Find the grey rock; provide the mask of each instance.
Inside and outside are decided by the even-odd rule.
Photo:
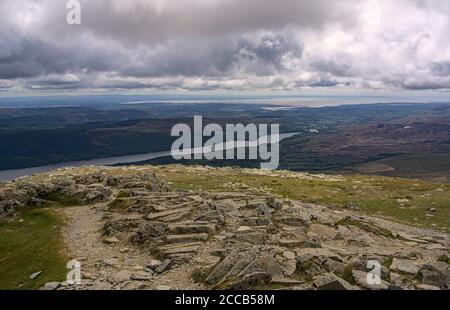
[[[294,260],[296,258],[296,254],[293,252],[289,251],[285,251],[284,253],[283,251],[283,257],[284,257],[289,260]]]
[[[347,203],[344,207],[347,209],[354,210],[359,210],[359,209],[358,205],[352,202]]]
[[[250,218],[245,218],[241,221],[241,225],[244,226],[267,226],[273,223],[271,221],[269,218],[265,217],[248,217]]]
[[[168,269],[169,269],[173,262],[173,260],[171,259],[165,259],[154,271],[157,273],[162,273]]]
[[[166,242],[169,243],[189,242],[199,241],[203,241],[204,242],[208,240],[209,235],[205,233],[198,233],[194,234],[190,234],[174,235],[167,235],[166,238]]]
[[[113,244],[121,242],[115,237],[112,237],[110,238],[105,239],[102,241],[108,244]]]
[[[138,230],[134,238],[136,242],[140,243],[144,242],[149,239],[165,235],[166,232],[168,227],[167,223],[155,221],[151,221],[153,222],[148,222],[141,225]]]
[[[227,289],[234,290],[246,290],[254,288],[257,286],[261,286],[269,284],[271,282],[272,278],[270,274],[262,272],[256,272],[254,273],[248,274],[246,275],[242,278],[230,284],[227,288]]]
[[[417,289],[422,290],[441,290],[441,288],[434,286],[426,284],[420,284],[416,286]]]
[[[271,284],[274,284],[286,286],[294,286],[300,285],[305,283],[302,281],[287,278],[277,277],[272,277]]]
[[[154,270],[159,267],[162,263],[162,262],[158,260],[153,259],[145,266],[148,268],[152,270]]]
[[[379,280],[381,280],[379,284],[370,284],[367,280],[367,274],[368,273],[357,270],[352,270],[352,275],[356,283],[360,286],[367,289],[374,290],[388,290],[390,286],[389,283],[381,279]]]
[[[312,276],[316,276],[324,274],[328,272],[335,271],[332,267],[337,266],[341,266],[345,268],[345,266],[341,265],[343,259],[338,255],[334,253],[329,250],[322,248],[306,248],[304,249],[300,249],[297,253],[297,270],[302,273]]]
[[[415,286],[413,281],[410,276],[405,276],[400,274],[392,273],[391,272],[390,280],[391,284],[389,289],[392,290],[414,290]]]
[[[177,234],[186,234],[205,233],[211,235],[215,233],[218,227],[214,224],[205,224],[191,223],[187,223],[185,224],[173,224],[169,225],[168,230],[170,233]]]
[[[415,263],[414,261],[400,259],[394,258],[390,267],[391,270],[394,270],[400,272],[409,274],[414,276],[418,274],[419,268]]]
[[[274,198],[276,197],[270,196],[266,198],[266,202],[267,206],[276,210],[281,210],[283,206],[283,202],[281,200]]]
[[[130,280],[131,276],[131,272],[126,270],[121,270],[111,275],[110,279],[114,281],[115,282],[124,282]]]
[[[290,239],[281,239],[277,241],[280,243],[278,244],[284,247],[292,248],[296,248],[301,246],[302,242],[302,240]]]
[[[132,280],[141,281],[148,281],[152,280],[152,274],[151,274],[147,272],[144,271],[140,272],[132,273],[130,277]]]
[[[298,217],[288,217],[284,216],[279,219],[282,224],[293,227],[306,228],[308,228],[310,225],[310,221],[308,221],[302,218]]]
[[[95,280],[97,281],[94,281],[92,286],[91,287],[92,290],[98,290],[96,291],[105,290],[111,290],[112,287],[111,284],[108,283],[100,280]]]
[[[216,266],[206,278],[205,281],[207,284],[214,285],[220,282],[231,270],[238,262],[239,260],[243,259],[241,255],[246,255],[246,253],[239,253],[239,251],[235,250],[228,255],[218,264]],[[252,258],[253,260],[253,254],[252,256],[251,260]]]
[[[45,290],[55,290],[59,288],[60,286],[60,282],[49,282],[45,283],[45,284],[42,289]]]
[[[413,250],[405,250],[401,252],[399,256],[400,258],[409,259],[418,259],[423,258],[423,256],[420,252]]]
[[[43,271],[39,271],[34,273],[29,276],[29,279],[33,280],[37,278],[42,272]]]
[[[255,245],[264,245],[267,239],[267,234],[266,234],[263,232],[251,232],[249,233],[245,233],[236,235],[236,239],[240,241],[246,242]]]
[[[103,260],[103,264],[107,265],[108,266],[118,268],[120,265],[120,263],[118,259],[114,258],[109,258],[111,259],[105,259]]]
[[[333,274],[329,273],[322,276],[320,277],[313,282],[314,287],[319,290],[357,290],[358,288],[352,285],[346,281]]]
[[[236,231],[240,233],[249,232],[253,230],[250,226],[240,226]]]
[[[419,270],[418,274],[421,279],[423,284],[426,284],[442,288],[450,288],[450,267],[447,263],[443,262],[435,262],[431,263],[427,263]]]

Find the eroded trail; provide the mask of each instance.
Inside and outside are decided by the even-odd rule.
[[[69,289],[90,289],[94,290],[113,289],[155,289],[166,286],[175,289],[198,289],[202,286],[191,282],[190,270],[183,271],[182,269],[176,268],[169,270],[163,275],[156,276],[153,272],[146,267],[154,258],[140,249],[129,247],[120,241],[107,242],[108,238],[102,238],[102,233],[105,204],[98,204],[90,206],[84,206],[68,207],[61,210],[66,220],[66,224],[63,229],[63,236],[68,256],[81,262],[82,278],[82,285],[75,287],[65,287]]]

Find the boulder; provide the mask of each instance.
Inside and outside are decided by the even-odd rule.
[[[250,233],[245,233],[236,235],[236,240],[249,243],[253,245],[262,245],[266,243],[267,238],[267,234],[263,232],[248,232]]]
[[[153,259],[145,266],[148,268],[152,270],[154,270],[159,267],[162,263],[162,262],[158,260]]]
[[[37,271],[39,272],[36,272],[30,275],[29,278],[29,279],[33,280],[37,278],[38,276],[42,274],[42,271]]]
[[[153,222],[148,222],[141,225],[133,238],[136,243],[143,243],[148,240],[154,238],[163,236],[166,232],[168,227],[167,223],[156,221],[151,221]]]
[[[141,281],[148,281],[152,280],[153,276],[151,275],[153,274],[143,271],[139,272],[136,272],[131,274],[130,277],[132,280]]]
[[[115,244],[120,242],[119,239],[118,239],[115,237],[109,237],[111,238],[107,238],[103,240],[104,243],[111,244]]]
[[[324,225],[318,224],[312,224],[309,228],[307,235],[308,239],[323,239],[336,240],[341,238],[341,235],[338,229]]]
[[[61,283],[59,282],[47,282],[42,288],[42,290],[56,290],[60,287]]]
[[[446,289],[450,288],[450,265],[444,262],[434,262],[432,263],[428,263],[421,267],[418,273],[419,277],[424,285],[426,284]]]
[[[367,289],[374,290],[388,290],[390,286],[389,283],[381,279],[379,283],[371,284],[367,281],[368,277],[368,273],[362,271],[356,270],[352,270],[352,275],[356,283],[360,286]]]
[[[172,259],[165,259],[154,271],[158,273],[162,273],[171,267],[172,263],[173,263]]]
[[[289,260],[294,260],[296,258],[296,254],[293,252],[289,251],[285,251],[284,253],[283,251],[283,257],[284,257]]]
[[[297,271],[305,274],[310,276],[314,276],[321,275],[325,273],[340,270],[338,271],[342,271],[346,267],[340,263],[342,263],[342,258],[338,255],[326,249],[322,248],[305,248],[307,249],[302,249],[297,252]]]
[[[266,202],[267,206],[276,210],[281,210],[283,206],[283,202],[281,200],[274,198],[276,197],[270,196],[266,198]]]
[[[318,290],[357,290],[358,288],[352,285],[346,281],[332,273],[328,273],[323,276],[320,277],[313,282],[314,287]]]
[[[419,268],[415,263],[414,261],[395,258],[394,258],[391,265],[390,264],[390,269],[393,270],[403,273],[409,274],[413,276],[416,276],[419,270]]]
[[[131,272],[126,270],[122,270],[112,274],[110,278],[110,282],[112,279],[112,281],[117,283],[120,282],[124,282],[130,280],[131,276]]]
[[[272,278],[270,274],[262,272],[253,272],[255,273],[248,274],[237,280],[231,283],[226,286],[226,289],[233,290],[245,290],[254,289],[255,287],[262,286],[269,284],[271,282]]]
[[[415,287],[419,290],[441,290],[441,288],[435,286],[424,284],[415,285],[417,286]]]

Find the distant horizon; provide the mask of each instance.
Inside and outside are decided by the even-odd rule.
[[[46,105],[45,99],[53,102],[50,106],[55,107],[55,101],[61,101],[62,106],[71,106],[67,101],[72,101],[94,99],[98,100],[102,99],[102,103],[108,103],[116,105],[134,105],[158,103],[200,104],[205,103],[218,104],[222,103],[227,104],[244,104],[269,105],[293,107],[318,107],[348,105],[368,104],[425,103],[450,103],[450,98],[447,93],[419,92],[412,94],[408,92],[400,93],[338,93],[321,94],[317,93],[291,94],[286,93],[282,94],[257,92],[249,94],[201,93],[193,92],[189,93],[178,93],[136,94],[122,93],[100,94],[96,93],[86,94],[33,94],[18,96],[0,96],[0,108],[5,105],[9,107],[15,103],[20,104],[31,104],[34,106],[41,106],[33,101],[42,101],[42,107]],[[70,103],[76,107],[78,103]],[[111,102],[107,101],[111,98]]]

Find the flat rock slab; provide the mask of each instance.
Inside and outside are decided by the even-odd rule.
[[[132,273],[130,277],[132,280],[141,281],[148,281],[152,280],[152,274],[145,272],[135,272],[137,273]]]
[[[305,282],[302,281],[291,279],[277,277],[273,277],[270,283],[273,284],[287,286],[301,285]]]
[[[216,225],[214,224],[170,224],[168,228],[168,232],[175,234],[187,234],[202,233],[206,233],[210,235],[215,233],[216,231]]]
[[[301,258],[302,257],[317,257],[321,256],[333,259],[338,261],[342,261],[342,257],[339,255],[327,249],[323,248],[305,248],[297,251],[297,259]]]
[[[150,220],[156,220],[167,216],[185,212],[191,210],[191,207],[185,207],[183,208],[173,209],[165,211],[158,212],[147,215],[147,219]]]
[[[167,259],[163,261],[155,270],[156,273],[161,273],[165,271],[170,268],[171,264],[172,266],[173,260],[171,259]]]
[[[119,241],[120,240],[116,238],[116,237],[113,237],[105,239],[102,241],[107,244],[113,244],[121,242]]]
[[[160,249],[162,255],[166,256],[176,254],[180,254],[197,253],[199,246],[182,246],[184,247],[179,247],[168,249]]]
[[[58,282],[48,282],[47,284],[46,282],[42,289],[43,290],[54,290],[58,289],[59,286],[60,288],[60,283]]]
[[[356,283],[360,286],[367,289],[374,290],[388,290],[390,285],[389,283],[385,281],[380,279],[380,282],[378,283],[373,284],[369,283],[368,278],[368,273],[362,271],[356,270],[352,270],[352,275]],[[369,277],[371,276],[370,274]]]
[[[333,274],[330,273],[320,277],[313,282],[314,287],[315,287],[319,290],[357,290],[360,289],[352,285],[346,281]]]
[[[204,242],[208,240],[209,235],[206,233],[199,233],[195,234],[191,234],[171,235],[167,235],[166,238],[166,242],[169,243],[189,242],[198,241],[202,241]]]
[[[131,276],[131,272],[126,270],[121,270],[111,275],[110,279],[114,281],[115,282],[124,282],[130,280]]]
[[[422,290],[441,290],[441,288],[435,286],[424,284],[420,284],[416,286],[417,289]]]
[[[390,267],[391,270],[393,270],[404,273],[409,274],[414,276],[418,274],[419,268],[415,263],[414,261],[401,259],[394,258]]]

